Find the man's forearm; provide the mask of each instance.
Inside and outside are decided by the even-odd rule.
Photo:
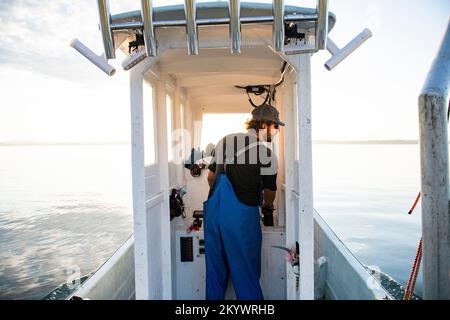
[[[276,195],[276,191],[275,191],[268,189],[264,189],[264,198],[263,207],[270,208],[268,207],[273,207],[273,203],[275,199]]]
[[[207,178],[209,186],[210,186],[211,189],[215,182],[215,172],[211,171],[209,171],[208,174]]]

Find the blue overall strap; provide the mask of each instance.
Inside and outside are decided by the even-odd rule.
[[[257,206],[251,206],[241,203],[237,197],[229,180],[225,174],[219,174],[216,178],[214,192],[204,204],[205,257],[206,261],[206,300],[224,300],[229,274],[231,276],[237,299],[252,300],[262,300],[263,296],[259,281],[261,270],[261,251],[262,235],[260,221],[259,210]]]

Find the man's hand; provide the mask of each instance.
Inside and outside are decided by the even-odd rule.
[[[274,224],[273,214],[274,208],[272,207],[261,207],[261,209],[263,216],[263,222],[265,226],[273,226]]]
[[[263,215],[268,214],[273,214],[274,208],[272,207],[263,207],[265,206],[261,207],[261,210]]]
[[[264,190],[264,200],[263,205],[261,209],[263,216],[263,222],[265,226],[272,226],[274,225],[273,212],[274,210],[273,203],[277,192],[266,188]]]
[[[264,191],[264,199],[262,208],[272,208],[273,211],[273,203],[275,199],[276,195],[276,191],[275,191],[265,188]]]

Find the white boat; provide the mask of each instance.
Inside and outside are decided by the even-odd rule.
[[[372,35],[367,28],[341,50],[327,35],[335,26],[336,18],[328,9],[328,0],[318,0],[316,9],[284,5],[283,0],[274,0],[273,4],[245,3],[235,1],[195,4],[195,0],[186,0],[184,5],[151,8],[150,1],[143,0],[141,10],[110,16],[107,0],[98,0],[105,56],[97,56],[75,39],[71,45],[111,76],[115,71],[105,59],[114,59],[116,50],[120,50],[128,56],[122,64],[125,70],[130,70],[130,89],[134,233],[113,255],[68,298],[98,299],[204,299],[205,273],[203,229],[186,231],[193,222],[192,212],[201,210],[208,193],[207,170],[201,170],[195,178],[183,163],[191,150],[200,147],[201,123],[204,113],[249,113],[252,109],[245,91],[234,86],[249,88],[249,94],[260,89],[276,90],[274,104],[287,124],[271,147],[278,157],[280,165],[274,227],[263,226],[262,270],[261,283],[266,299],[393,299],[376,276],[364,267],[313,208],[313,187],[311,145],[311,58],[316,51],[327,49],[333,56],[324,66],[330,71]],[[423,161],[422,187],[425,298],[449,298],[450,276],[432,270],[448,267],[450,244],[439,241],[449,237],[448,204],[448,162],[445,120],[441,127],[431,126],[423,119],[421,132],[422,158],[433,161]],[[429,108],[427,84],[422,95],[421,110],[425,120],[431,111],[441,113],[448,91],[448,75],[449,31],[427,82],[432,88],[435,82],[443,89],[438,92],[444,99],[433,101],[435,108]],[[170,218],[170,191],[175,188],[186,192],[183,198],[187,217]],[[286,252],[275,246],[289,247],[299,243],[300,260],[297,266],[286,260]],[[433,174],[445,175],[446,186],[432,186]],[[443,230],[431,222],[437,216],[442,220]],[[167,139],[168,131],[176,132],[171,147]],[[235,299],[231,283],[227,292],[227,299]],[[207,159],[201,159],[196,162],[201,165]]]

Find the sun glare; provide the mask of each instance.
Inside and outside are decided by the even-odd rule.
[[[220,113],[208,114],[203,114],[202,123],[201,146],[202,150],[205,150],[207,145],[211,143],[215,145],[221,138],[228,134],[246,131],[245,126],[245,122],[251,117],[250,113],[230,113],[218,114]]]

